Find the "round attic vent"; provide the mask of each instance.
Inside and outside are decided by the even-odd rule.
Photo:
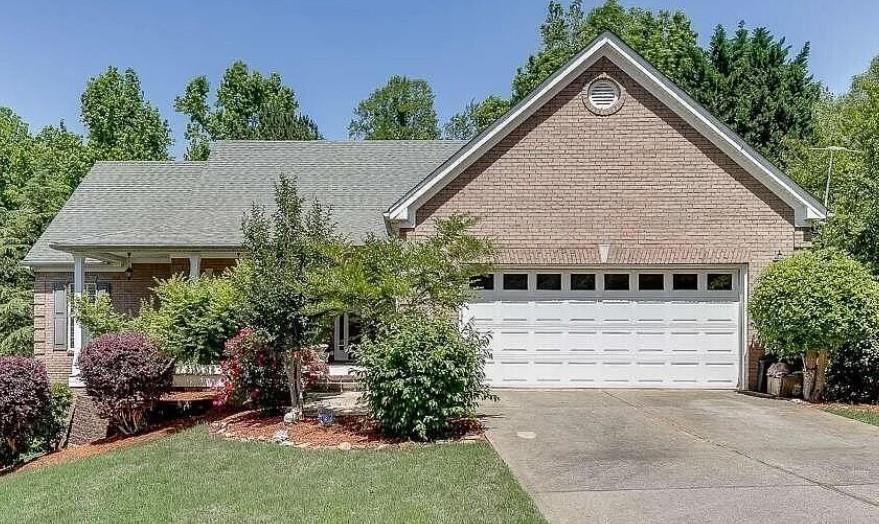
[[[589,86],[588,95],[588,101],[594,108],[600,111],[604,111],[613,107],[620,100],[620,89],[616,83],[608,79],[598,79]]]

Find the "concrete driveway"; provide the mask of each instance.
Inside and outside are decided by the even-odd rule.
[[[488,438],[551,522],[770,522],[774,523],[845,522],[879,522],[879,428],[785,401],[756,398],[730,392],[700,391],[598,390],[540,391],[500,390],[501,401],[484,407],[488,420]]]

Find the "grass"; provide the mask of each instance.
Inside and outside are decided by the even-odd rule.
[[[867,409],[854,407],[832,406],[825,409],[825,411],[872,425],[879,426],[879,411],[872,409]]]
[[[0,478],[0,519],[4,522],[113,522],[375,522],[545,522],[535,507],[488,443],[451,444],[377,450],[305,450],[265,443],[247,443],[223,440],[210,434],[202,425],[156,442],[33,471],[20,472]]]

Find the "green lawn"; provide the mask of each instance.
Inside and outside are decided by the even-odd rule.
[[[856,407],[846,407],[835,406],[826,408],[828,412],[863,422],[872,425],[879,426],[879,411],[867,409],[860,409]]]
[[[0,521],[5,522],[372,522],[544,522],[536,508],[489,445],[484,443],[435,445],[402,449],[368,450],[303,450],[266,443],[242,443],[212,437],[202,425],[164,440],[34,471],[22,472],[0,478]]]

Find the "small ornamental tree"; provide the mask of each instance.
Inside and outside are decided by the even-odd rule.
[[[19,456],[25,449],[30,439],[37,433],[40,424],[48,414],[50,407],[49,382],[44,364],[31,358],[21,357],[0,357],[0,467],[7,466],[15,463]]]
[[[839,252],[828,250],[798,252],[785,259],[771,264],[760,275],[750,301],[749,310],[760,340],[769,352],[785,357],[802,357],[804,366],[803,395],[806,400],[822,400],[826,381],[825,377],[828,360],[846,344],[866,339],[875,334],[879,323],[879,284],[862,264]]]
[[[338,241],[328,211],[315,201],[309,209],[303,199],[299,196],[295,182],[282,175],[275,188],[275,210],[269,214],[262,206],[255,206],[245,218],[242,227],[247,256],[242,279],[247,312],[246,316],[247,324],[258,332],[267,349],[283,356],[288,373],[292,419],[297,419],[301,414],[303,399],[303,369],[313,352],[314,344],[324,343],[328,338],[330,319],[320,306],[320,300],[316,290],[310,283],[312,273],[324,270],[334,262],[328,253]]]
[[[107,419],[122,433],[128,435],[136,433],[145,427],[147,413],[160,396],[171,388],[173,373],[173,359],[165,355],[145,334],[135,332],[105,334],[93,340],[83,349],[78,362],[81,378],[85,385],[87,393],[93,398],[99,415]]]

